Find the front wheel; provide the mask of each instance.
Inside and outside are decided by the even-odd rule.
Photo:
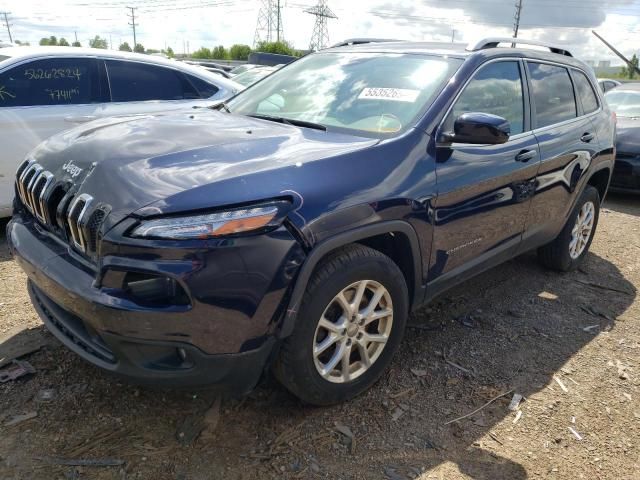
[[[561,271],[571,271],[578,267],[587,253],[594,237],[599,218],[600,200],[598,191],[593,187],[588,185],[583,192],[563,229],[556,239],[538,250],[538,256],[543,265],[549,268]]]
[[[274,368],[276,376],[285,387],[306,403],[317,405],[328,405],[348,400],[370,387],[381,375],[390,362],[402,339],[408,311],[408,294],[403,274],[395,263],[381,252],[359,245],[351,245],[334,254],[317,269],[307,287],[292,335],[285,340]]]

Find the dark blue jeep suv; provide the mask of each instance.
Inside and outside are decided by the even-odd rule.
[[[613,169],[615,124],[590,69],[562,48],[531,48],[522,40],[513,48],[511,39],[488,39],[463,51],[430,44],[391,42],[329,49],[299,59],[213,109],[102,120],[53,137],[31,152],[17,173],[15,215],[7,227],[10,250],[29,277],[28,287],[34,306],[49,329],[64,344],[90,362],[112,372],[157,385],[221,384],[240,394],[249,391],[270,370],[294,395],[311,404],[329,404],[349,399],[376,382],[401,342],[409,313],[456,283],[524,252],[536,249],[544,265],[563,272],[578,267],[589,249]]]

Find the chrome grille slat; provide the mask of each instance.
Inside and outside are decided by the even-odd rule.
[[[39,194],[35,200],[34,206],[36,207],[36,215],[40,221],[47,224],[51,224],[48,213],[48,209],[46,203],[46,196],[50,187],[55,179],[54,175],[50,172],[46,171],[40,175],[39,183],[42,184],[42,187]],[[34,188],[34,193],[36,191]]]
[[[73,244],[79,249],[84,252],[86,251],[87,240],[84,235],[82,227],[82,223],[93,201],[93,197],[87,194],[81,194],[75,199],[71,205],[67,218],[69,225]],[[76,212],[79,211],[76,218]]]

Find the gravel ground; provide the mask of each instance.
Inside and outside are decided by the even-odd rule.
[[[581,270],[566,275],[549,272],[538,266],[534,255],[527,254],[463,284],[412,316],[403,346],[386,375],[373,389],[347,404],[329,408],[306,408],[269,378],[248,398],[219,400],[212,391],[150,391],[121,382],[80,360],[46,333],[29,302],[25,288],[25,276],[8,255],[4,236],[0,237],[0,362],[7,349],[32,341],[48,343],[43,349],[26,357],[38,373],[0,385],[0,479],[242,479],[267,478],[394,479],[636,479],[640,478],[640,331],[640,197],[613,196],[607,201],[592,249]],[[57,464],[66,460],[117,460],[118,466],[73,466]],[[525,396],[516,412],[507,409],[514,392]],[[505,394],[477,413],[459,421],[450,422],[477,409],[501,394]],[[36,417],[7,427],[16,416],[26,414]],[[190,432],[205,425],[202,434],[191,442]]]

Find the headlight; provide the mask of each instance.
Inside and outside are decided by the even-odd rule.
[[[131,236],[139,238],[173,239],[177,240],[194,239],[203,239],[253,231],[278,226],[282,221],[291,204],[283,201],[214,213],[191,216],[156,219],[144,221],[131,232]]]

